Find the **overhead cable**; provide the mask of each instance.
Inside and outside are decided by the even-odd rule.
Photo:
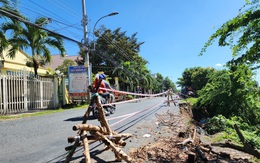
[[[63,38],[76,43],[84,46],[86,45],[81,42],[76,40],[75,40],[71,38],[58,33],[52,31],[48,29],[38,25],[26,20],[11,13],[6,11],[1,8],[0,9],[0,13],[7,16],[11,18],[13,18],[26,24],[36,27],[49,32],[53,34],[57,35]]]

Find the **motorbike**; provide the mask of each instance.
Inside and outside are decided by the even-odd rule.
[[[116,105],[114,104],[110,105],[104,105],[103,107],[105,115],[108,116],[111,114],[114,114],[116,109]],[[92,106],[92,114],[94,118],[98,118],[98,111],[96,103],[95,102]],[[100,94],[100,98],[101,104],[107,104],[107,99],[101,95]],[[112,102],[114,102],[114,98],[115,99],[113,94],[111,93],[110,92],[110,97]]]

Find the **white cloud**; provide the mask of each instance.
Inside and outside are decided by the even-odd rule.
[[[218,63],[214,66],[219,67],[223,67],[223,65],[219,63]]]

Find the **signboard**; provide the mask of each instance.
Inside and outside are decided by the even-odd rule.
[[[69,78],[69,92],[70,96],[87,96],[87,91],[89,83],[88,82],[87,69],[83,66],[70,66],[68,70]]]

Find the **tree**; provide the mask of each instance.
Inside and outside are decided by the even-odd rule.
[[[240,13],[234,18],[223,24],[209,39],[202,49],[200,55],[202,55],[211,44],[216,40],[218,40],[218,46],[227,46],[231,47],[233,59],[228,61],[227,65],[229,69],[225,74],[213,74],[208,84],[201,90],[199,100],[199,105],[208,107],[215,111],[212,115],[221,113],[228,117],[235,115],[243,117],[245,121],[248,121],[252,124],[259,124],[260,110],[258,89],[256,87],[256,82],[252,78],[253,74],[251,70],[259,68],[260,58],[260,32],[259,28],[260,20],[260,9],[259,0],[253,0],[251,1],[247,0],[245,5],[240,9]],[[223,94],[219,94],[220,91]]]
[[[140,86],[144,88],[149,88],[151,80],[149,72],[146,65],[148,62],[139,55],[138,53],[143,42],[138,42],[136,37],[137,33],[135,33],[131,36],[126,36],[126,31],[122,32],[120,27],[113,31],[109,29],[106,29],[103,25],[95,34],[98,38],[96,39],[95,46],[95,51],[90,51],[90,61],[92,64],[94,74],[99,71],[103,71],[107,74],[112,77],[119,77],[119,81],[120,87],[125,91],[128,87],[132,92],[134,89],[134,87]],[[91,44],[93,50],[94,41]],[[84,58],[84,56],[81,57]]]
[[[260,32],[259,28],[260,20],[260,9],[259,0],[252,0],[251,2],[247,0],[247,4],[240,9],[240,13],[234,18],[228,21],[221,26],[215,33],[211,35],[208,41],[204,46],[200,54],[201,55],[205,52],[208,46],[212,45],[213,42],[218,39],[218,46],[228,46],[232,48],[232,55],[234,58],[228,63],[241,64],[245,63],[251,65],[254,69],[259,68],[260,56]]]
[[[180,79],[179,77],[177,82],[178,86],[184,87],[186,86],[191,87],[194,92],[196,93],[197,91],[202,89],[207,83],[209,79],[208,75],[214,72],[216,70],[213,68],[206,68],[198,67],[195,67],[191,68],[186,68],[182,74],[182,76]]]
[[[221,114],[228,118],[235,116],[239,116],[243,118],[247,122],[251,124],[259,124],[260,120],[260,111],[259,102],[256,101],[256,98],[258,98],[258,92],[256,91],[255,82],[252,78],[253,74],[248,65],[243,65],[235,66],[237,65],[232,65],[229,70],[224,70],[216,71],[213,73],[209,74],[209,81],[203,89],[199,91],[199,96],[197,104],[199,108],[206,108],[209,113],[211,117],[217,115]]]
[[[3,24],[1,28],[5,32],[9,30],[14,34],[10,37],[9,42],[12,46],[8,52],[8,56],[12,58],[14,58],[17,50],[20,49],[26,49],[30,48],[32,55],[32,60],[28,61],[27,64],[29,66],[33,66],[36,77],[38,75],[37,71],[40,65],[43,65],[51,61],[51,53],[49,49],[50,48],[58,49],[60,52],[61,56],[64,56],[65,50],[63,43],[63,41],[61,37],[52,33],[48,32],[34,26],[27,24],[28,23],[18,24],[12,20],[11,22],[7,22]],[[38,25],[43,26],[47,25],[47,18],[39,18],[35,20],[34,24]],[[23,18],[24,19],[28,20],[29,19]]]
[[[19,22],[14,19],[11,18],[6,15],[5,12],[8,12],[14,14],[12,15],[20,16],[20,13],[16,10],[11,7],[11,5],[8,0],[0,0],[0,7],[1,5],[0,14],[0,18],[7,18],[14,22],[19,23]],[[8,48],[9,44],[9,43],[4,31],[1,28],[0,31],[0,56],[2,60],[4,56],[2,54],[4,50]]]
[[[69,66],[73,66],[77,64],[73,61],[69,59],[65,59],[62,64],[58,66],[55,70],[59,70],[62,74],[63,72],[63,75],[68,75],[68,70]]]
[[[155,76],[156,82],[157,84],[158,82],[158,86],[156,90],[154,91],[158,93],[166,90],[166,89],[163,83],[164,79],[164,78],[160,73],[156,73],[156,78]]]

